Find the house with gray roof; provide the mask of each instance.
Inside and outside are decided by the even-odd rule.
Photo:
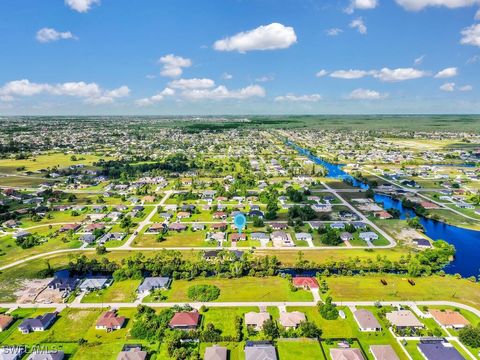
[[[0,348],[0,360],[18,360],[22,358],[22,357],[25,352],[25,348],[21,346],[8,346],[6,347]]]
[[[50,327],[50,326],[55,320],[57,318],[58,312],[54,312],[52,313],[47,313],[43,315],[40,315],[35,318],[30,318],[24,319],[22,323],[20,324],[18,328],[23,334],[27,334],[33,331],[44,331]]]
[[[59,350],[50,351],[41,350],[34,352],[26,359],[29,360],[63,360],[65,356],[63,351],[57,351]]]
[[[364,309],[359,309],[355,311],[354,310],[353,314],[356,321],[359,326],[360,331],[380,331],[382,328],[379,322],[375,317],[371,311]]]
[[[172,280],[168,277],[146,277],[137,289],[137,292],[141,294],[147,295],[148,294],[152,291],[158,289],[168,289]]]
[[[220,346],[216,345],[214,345],[210,347],[206,347],[203,359],[206,360],[227,360],[228,353],[228,349],[225,347]]]
[[[107,287],[111,285],[113,281],[113,279],[108,277],[90,277],[83,280],[79,287],[80,290],[84,292],[88,292],[102,289]]]
[[[447,342],[442,339],[437,340],[421,340],[417,347],[420,353],[424,356],[426,360],[466,360],[453,345]]]
[[[247,342],[244,350],[245,354],[245,360],[278,360],[277,356],[276,351],[274,346],[269,343],[261,342]]]

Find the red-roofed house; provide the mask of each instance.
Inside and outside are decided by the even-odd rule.
[[[293,285],[298,288],[309,289],[318,289],[319,285],[317,279],[313,277],[295,277],[291,280],[293,281]]]
[[[428,209],[436,209],[441,208],[436,204],[431,202],[425,201],[426,202],[421,202],[420,204],[423,208]]]
[[[80,225],[78,224],[65,224],[60,230],[60,232],[77,231],[80,227]]]
[[[196,310],[191,312],[178,312],[174,315],[169,324],[170,328],[175,329],[188,330],[197,328],[199,323],[200,315]]]
[[[124,317],[117,316],[117,314],[115,310],[111,310],[104,313],[99,319],[96,324],[96,329],[101,329],[109,331],[121,329],[123,325],[125,322],[126,318]]]

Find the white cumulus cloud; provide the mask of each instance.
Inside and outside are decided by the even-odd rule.
[[[366,34],[367,32],[367,28],[362,18],[360,17],[350,22],[349,26],[354,29],[358,29],[356,30],[361,34]]]
[[[362,78],[368,75],[369,73],[368,71],[360,70],[355,70],[349,69],[351,70],[341,70],[333,71],[330,75],[330,77],[344,79],[350,80],[351,79],[357,79]]]
[[[240,100],[254,97],[264,97],[266,93],[264,88],[258,85],[252,85],[236,90],[230,90],[222,85],[212,89],[192,89],[183,91],[181,95],[183,97],[190,100],[213,100],[236,99]]]
[[[112,90],[105,90],[95,83],[87,83],[82,81],[78,82],[69,82],[53,84],[43,83],[37,83],[31,82],[27,79],[11,81],[0,87],[0,96],[8,99],[13,100],[17,97],[24,97],[44,94],[56,96],[68,96],[82,98],[87,102],[95,104],[106,103],[111,103],[117,98],[129,96],[130,90],[126,85]]]
[[[448,78],[457,76],[458,72],[457,68],[455,67],[448,67],[450,68],[446,68],[438,72],[434,77],[437,78]]]
[[[206,78],[194,78],[190,79],[182,79],[174,80],[169,83],[170,88],[181,89],[202,89],[211,88],[215,86],[215,82],[213,80]]]
[[[287,94],[288,95],[278,96],[274,99],[274,101],[279,102],[317,102],[321,100],[322,100],[322,96],[319,94],[307,94],[303,95]]]
[[[271,23],[246,32],[241,32],[233,36],[216,41],[213,46],[215,50],[222,51],[237,51],[241,53],[256,50],[266,50],[285,49],[297,42],[297,38],[294,29],[279,23]]]
[[[353,13],[355,9],[366,10],[370,9],[374,9],[378,5],[378,1],[376,0],[351,0],[349,7],[345,10],[348,13]]]
[[[327,75],[328,73],[328,71],[324,69],[321,70],[316,73],[316,77],[323,77]]]
[[[475,46],[480,47],[480,24],[475,24],[462,30],[461,33],[462,37],[460,43],[462,44]]]
[[[480,3],[480,0],[395,0],[398,4],[407,10],[414,11],[418,11],[423,9],[427,7],[439,7],[443,6],[449,8],[457,8],[469,6]]]
[[[70,31],[62,32],[60,32],[52,28],[43,28],[39,30],[38,30],[36,34],[36,38],[38,42],[45,43],[52,42],[64,39],[77,39],[77,37],[73,35]]]
[[[466,85],[459,87],[458,90],[464,92],[472,91],[473,90],[473,86],[471,85]]]
[[[382,93],[372,90],[359,88],[354,90],[349,94],[348,98],[354,100],[378,100],[386,98],[389,95],[385,93]]]
[[[183,72],[183,68],[187,68],[191,66],[192,62],[190,59],[181,57],[182,56],[177,56],[173,54],[169,54],[164,56],[159,59],[159,63],[162,64],[162,69],[160,73],[162,76],[171,77],[176,77],[180,76]]]
[[[399,68],[395,69],[383,68],[380,70],[372,72],[373,76],[385,82],[395,82],[408,80],[420,78],[424,77],[428,75],[428,73],[424,71],[412,68]]]
[[[166,98],[164,97],[173,96],[175,95],[175,90],[172,89],[167,87],[168,88],[166,88],[160,92],[148,98],[144,98],[136,100],[135,103],[139,106],[148,106],[160,102]]]
[[[455,89],[455,83],[451,82],[450,83],[446,83],[440,86],[440,90],[447,92],[453,92]]]
[[[332,29],[328,29],[325,31],[328,36],[336,36],[340,35],[343,31],[342,29],[338,28],[330,28]]]
[[[96,5],[100,4],[100,0],[65,0],[65,4],[75,11],[83,13],[87,12],[91,9],[92,5]]]

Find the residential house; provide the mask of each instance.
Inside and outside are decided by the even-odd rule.
[[[276,351],[274,346],[267,342],[247,342],[244,349],[245,355],[245,360],[277,360],[277,356]]]
[[[187,229],[187,225],[180,223],[173,223],[168,225],[168,229],[170,230],[179,232],[184,231]]]
[[[117,360],[146,360],[148,354],[147,352],[142,350],[141,346],[127,346],[129,347],[124,347],[124,348],[118,355],[116,359]]]
[[[265,233],[259,232],[253,232],[255,233],[251,233],[250,236],[251,240],[263,241],[267,241],[269,240],[269,236]]]
[[[50,326],[55,320],[57,318],[58,312],[54,312],[52,313],[47,313],[43,315],[40,315],[34,318],[30,318],[24,319],[18,328],[23,334],[27,334],[33,331],[33,332],[40,331],[44,331],[50,327]]]
[[[294,312],[281,312],[280,315],[279,321],[282,326],[286,329],[294,329],[298,327],[300,323],[305,322],[306,322],[306,317],[304,313],[296,311],[292,311]]]
[[[427,360],[466,360],[455,347],[451,344],[447,342],[442,339],[436,340],[421,340],[417,347],[419,351],[423,356]]]
[[[389,213],[386,211],[378,211],[374,213],[374,217],[381,219],[390,219],[394,217]]]
[[[195,223],[191,225],[192,232],[193,231],[200,231],[205,230],[206,227],[205,224],[199,223]]]
[[[357,222],[352,222],[352,224],[356,230],[363,230],[367,229],[367,224],[366,224],[363,222],[355,221]]]
[[[272,229],[275,230],[284,230],[288,228],[288,225],[285,223],[283,223],[273,222],[269,224]]]
[[[375,360],[400,360],[400,359],[391,345],[371,345],[369,349],[374,359]]]
[[[264,322],[270,319],[270,314],[267,312],[249,312],[245,314],[245,322],[246,326],[250,326],[254,328],[257,332],[258,331],[262,330]]]
[[[257,217],[261,219],[265,218],[264,217],[264,213],[261,211],[257,209],[255,210],[251,209],[253,208],[253,206],[249,207],[251,208],[250,212],[248,214],[249,217]]]
[[[154,223],[149,227],[148,232],[151,233],[158,233],[164,231],[168,226],[167,224],[161,223]]]
[[[55,350],[50,351],[42,350],[37,350],[39,351],[35,351],[26,359],[29,360],[62,360],[66,357],[63,351]]]
[[[394,326],[399,329],[404,329],[408,328],[417,329],[423,328],[424,326],[413,313],[409,310],[399,310],[397,311],[393,311],[386,314],[387,320]]]
[[[96,329],[99,330],[106,330],[109,332],[115,330],[121,329],[124,324],[126,320],[126,318],[124,317],[118,316],[116,310],[111,310],[102,314],[98,320],[96,324]]]
[[[449,328],[459,329],[465,327],[471,323],[461,314],[457,311],[450,310],[446,310],[430,309],[429,312],[438,323],[442,326]]]
[[[12,316],[3,314],[0,314],[0,332],[4,331],[5,330],[10,326],[14,319]]]
[[[300,277],[294,277],[292,280],[293,286],[307,290],[315,289],[319,289],[319,285],[317,279],[313,277],[304,277],[298,276]]]
[[[225,231],[227,228],[227,224],[225,223],[215,223],[210,226],[212,230]]]
[[[169,324],[170,328],[174,329],[187,330],[195,329],[199,326],[200,314],[196,311],[192,311],[190,312],[179,312],[175,313]]]
[[[332,360],[365,360],[364,356],[359,348],[331,348],[330,351],[330,356]]]
[[[311,241],[313,239],[311,234],[309,233],[305,233],[301,232],[303,233],[296,233],[295,236],[298,241]]]
[[[96,239],[95,235],[91,234],[84,234],[80,236],[79,240],[86,244],[92,244],[95,240]]]
[[[62,226],[62,228],[58,231],[62,232],[66,232],[70,231],[74,232],[78,230],[81,226],[80,224],[66,224]]]
[[[190,212],[186,212],[182,211],[177,213],[177,219],[181,219],[188,218],[191,216]]]
[[[206,347],[203,359],[206,360],[227,360],[228,353],[228,349],[225,347],[220,346],[216,345],[214,345],[210,347]]]
[[[275,231],[271,233],[271,239],[274,244],[274,246],[279,247],[288,247],[295,246],[295,245],[288,235],[288,234],[283,231]]]
[[[353,235],[351,233],[347,232],[342,232],[340,235],[340,239],[345,242],[345,241],[349,241],[353,239]]]
[[[364,240],[365,241],[371,241],[376,240],[379,238],[377,234],[374,232],[361,232],[359,235],[360,239]]]
[[[168,289],[171,283],[171,279],[168,277],[145,277],[143,281],[139,286],[136,291],[141,294],[147,295],[148,294],[152,291],[158,289]]]
[[[20,240],[29,237],[31,234],[27,231],[20,231],[12,235],[13,238],[17,240]]]
[[[89,292],[102,289],[107,287],[110,286],[113,281],[113,279],[108,277],[89,277],[85,279],[84,279],[79,286],[79,289],[83,292]]]
[[[247,238],[245,233],[232,233],[230,236],[230,240],[233,242],[241,241],[245,241]]]
[[[340,222],[336,222],[338,223],[331,223],[330,226],[331,229],[340,230],[344,229],[345,228],[345,224]]]
[[[56,278],[52,279],[48,285],[49,290],[50,289],[55,289],[61,291],[68,291],[70,292],[74,290],[77,286],[79,282],[79,278],[63,277],[54,277]]]
[[[432,246],[432,245],[428,239],[422,238],[417,238],[419,239],[414,239],[413,242],[414,243],[420,248],[431,248]]]
[[[357,309],[357,310],[353,312],[354,317],[358,325],[360,330],[365,332],[370,331],[381,331],[382,328],[379,322],[375,317],[371,311],[364,309]]]
[[[25,347],[21,346],[5,346],[7,347],[0,348],[0,360],[20,360],[24,354],[25,352]]]
[[[220,211],[218,211],[214,213],[213,216],[214,219],[218,219],[223,220],[227,219],[228,215],[227,213]]]

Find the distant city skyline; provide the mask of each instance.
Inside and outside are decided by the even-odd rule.
[[[0,115],[128,115],[315,114],[480,113],[479,89],[480,71],[480,0],[292,0],[288,1],[262,0],[207,0],[203,1],[169,0],[54,0],[48,1],[19,0],[0,3],[0,69]]]

